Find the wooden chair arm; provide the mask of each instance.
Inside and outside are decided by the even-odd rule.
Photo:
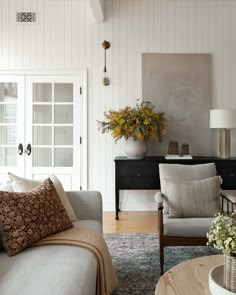
[[[159,237],[159,241],[161,241],[163,237],[163,203],[158,203],[158,227]]]
[[[163,215],[163,210],[164,208],[163,203],[158,203],[158,211],[162,211],[161,212]]]
[[[232,201],[229,197],[230,196],[227,196],[223,193],[221,193],[221,198],[222,198],[221,202],[222,206],[222,213],[225,212],[226,212],[228,216],[230,214],[236,210],[236,201]],[[226,209],[225,211],[225,207],[226,205]]]

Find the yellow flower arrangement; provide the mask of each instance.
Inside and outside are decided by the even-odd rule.
[[[163,112],[155,112],[154,109],[155,108],[150,102],[144,101],[140,103],[138,99],[137,102],[136,107],[126,107],[117,111],[111,110],[103,113],[106,119],[105,121],[97,121],[99,125],[99,130],[103,133],[109,133],[117,140],[123,137],[126,139],[130,137],[134,137],[134,140],[139,140],[143,141],[148,139],[151,137],[157,137],[160,141],[165,134],[167,130],[167,121]]]

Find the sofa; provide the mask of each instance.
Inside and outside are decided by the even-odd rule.
[[[93,253],[83,248],[70,246],[58,245],[51,245],[49,246],[30,247],[25,249],[21,252],[14,256],[9,257],[5,251],[0,250],[0,294],[3,295],[96,295],[97,267],[97,260]],[[79,220],[72,223],[76,227],[93,229],[102,235],[102,202],[101,193],[94,191],[68,191],[66,193],[78,219]]]

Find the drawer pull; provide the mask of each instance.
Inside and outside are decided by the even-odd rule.
[[[233,173],[231,173],[230,176],[233,177],[236,175]]]
[[[138,173],[138,177],[142,176],[141,175],[141,173]]]

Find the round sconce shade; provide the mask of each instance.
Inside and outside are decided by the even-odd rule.
[[[229,129],[236,128],[236,109],[213,109],[215,110],[210,110],[210,128],[218,128],[218,129],[222,128]]]

